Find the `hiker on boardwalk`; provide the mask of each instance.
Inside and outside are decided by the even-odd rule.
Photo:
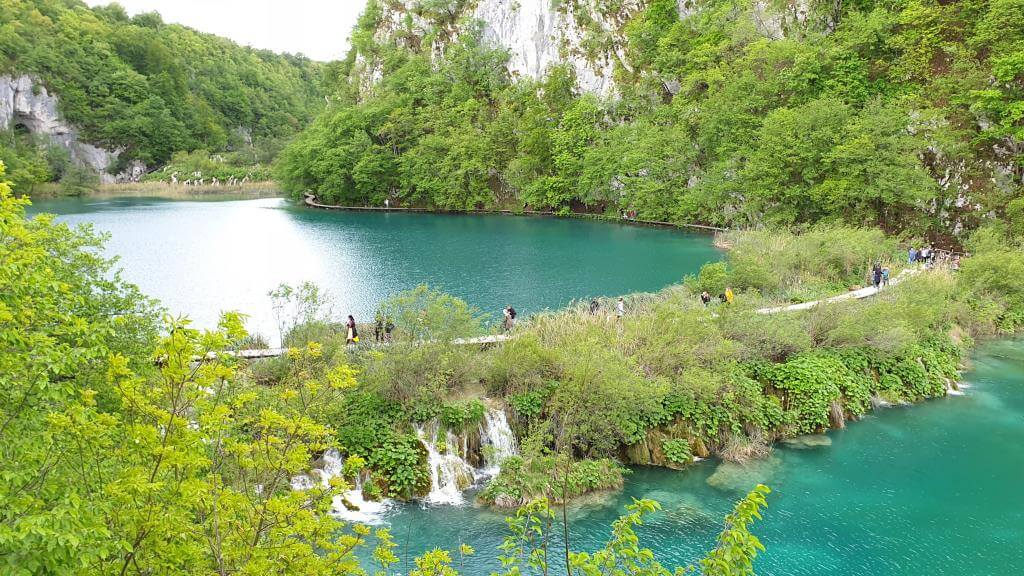
[[[379,310],[375,315],[374,333],[375,341],[378,343],[382,342],[383,338],[384,328],[384,321],[383,316]]]
[[[503,319],[503,324],[505,332],[511,332],[513,329],[515,324],[516,312],[514,308],[510,305],[503,310],[504,321]]]
[[[705,307],[709,306],[710,300],[711,302],[711,297],[710,293],[705,289],[700,295],[700,299]]]
[[[918,251],[916,246],[911,246],[908,252],[908,264],[912,264],[916,263],[918,256]]]
[[[888,286],[890,279],[890,269],[888,266],[884,266],[881,271],[882,277],[881,282],[882,286]]]
[[[616,315],[620,320],[624,316],[625,312],[624,297],[618,297],[616,304]]]
[[[595,298],[590,301],[589,307],[589,312],[591,315],[595,315],[598,313],[600,305],[597,299]]]
[[[924,263],[925,267],[928,267],[928,262],[931,252],[930,246],[925,246],[919,251],[918,256],[918,261]]]
[[[348,315],[348,318],[346,323],[347,329],[347,334],[346,345],[349,345],[358,343],[359,339],[356,326],[356,323],[352,315]]]
[[[882,269],[880,264],[877,260],[872,267],[871,277],[873,285],[875,289],[879,289],[882,279]]]
[[[731,287],[726,287],[724,294],[726,304],[733,304],[735,297]]]

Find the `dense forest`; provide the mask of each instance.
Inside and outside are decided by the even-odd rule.
[[[61,116],[79,130],[86,141],[109,150],[123,150],[118,159],[121,165],[137,159],[154,168],[168,162],[175,152],[203,150],[210,153],[246,150],[236,161],[250,164],[271,159],[286,138],[303,129],[324,103],[323,87],[331,67],[297,56],[242,47],[226,39],[162,21],[158,13],[145,13],[130,17],[117,3],[91,9],[79,0],[11,0],[0,3],[0,74],[29,74],[59,98]],[[8,164],[8,175],[17,184],[60,179],[68,165],[60,150],[48,145],[46,139],[7,131],[0,139],[0,157]]]
[[[325,201],[352,204],[398,202],[448,209],[492,207],[609,212],[632,210],[642,219],[744,226],[769,225],[798,226],[821,221],[877,225],[889,230],[944,235],[974,228],[991,217],[1005,217],[1017,228],[1024,226],[1024,144],[1024,3],[1020,0],[865,0],[849,2],[757,3],[746,0],[707,0],[683,18],[675,0],[650,0],[631,13],[628,3],[580,1],[558,3],[579,18],[598,12],[621,24],[611,35],[623,44],[623,57],[615,66],[616,92],[604,97],[580,92],[570,66],[553,66],[541,80],[512,79],[505,68],[509,55],[484,41],[465,2],[393,4],[372,0],[353,35],[353,49],[330,106],[285,152],[279,164],[279,180],[294,194],[310,189]],[[408,10],[407,25],[395,30],[380,29],[384,10]],[[379,63],[380,79],[367,87],[365,61]],[[768,18],[777,24],[780,34],[775,38],[756,24]],[[599,46],[610,37],[599,30],[584,41]]]

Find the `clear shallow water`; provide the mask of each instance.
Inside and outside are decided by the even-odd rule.
[[[89,223],[112,234],[107,250],[119,256],[127,279],[163,302],[172,312],[187,314],[201,327],[214,327],[219,311],[232,309],[251,314],[250,328],[276,340],[277,333],[267,292],[282,282],[313,281],[330,292],[336,315],[355,314],[358,321],[367,321],[382,299],[423,282],[460,297],[493,316],[510,303],[522,314],[561,307],[577,298],[657,290],[697,271],[702,264],[719,258],[709,236],[588,221],[520,217],[332,212],[297,207],[282,199],[252,199],[228,201],[195,201],[136,198],[105,199],[89,198],[37,201],[30,213],[51,212],[68,224]]]
[[[828,434],[832,445],[805,449],[779,447],[771,458],[742,469],[705,460],[684,473],[652,468],[636,468],[623,491],[572,505],[570,515],[572,548],[594,550],[606,540],[610,523],[633,497],[658,499],[665,508],[640,530],[641,540],[669,567],[693,562],[712,546],[731,505],[759,481],[773,487],[765,520],[753,528],[768,549],[756,562],[757,574],[778,576],[829,575],[857,576],[914,575],[1006,575],[1024,573],[1024,506],[1019,495],[1024,482],[1024,340],[989,343],[977,352],[964,394],[912,406],[883,409],[844,430]],[[402,556],[413,556],[435,547],[455,549],[460,541],[476,547],[477,555],[466,560],[465,574],[484,575],[499,567],[493,559],[505,531],[502,515],[472,506],[423,508],[415,504],[396,507],[387,518]],[[556,522],[554,540],[559,546],[561,527]]]

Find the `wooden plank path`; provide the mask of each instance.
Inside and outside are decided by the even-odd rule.
[[[805,310],[812,308],[820,304],[834,303],[846,300],[867,298],[876,295],[887,287],[877,288],[873,286],[869,286],[860,289],[823,299],[802,303],[785,306],[761,308],[756,311],[760,314],[773,314],[783,312]],[[907,278],[920,272],[920,269],[905,269],[900,273],[889,281],[889,286],[896,285]]]
[[[425,208],[352,206],[330,205],[317,202],[315,195],[307,192],[304,196],[304,205],[319,209],[353,211],[376,212],[399,212],[440,213],[438,211]],[[567,217],[596,219],[622,223],[674,228],[690,228],[710,232],[726,232],[727,228],[698,224],[680,224],[662,221],[656,221],[632,219],[625,218],[617,220],[593,214],[571,214]],[[532,216],[556,216],[555,212],[549,211],[524,210],[520,212],[506,209],[490,210],[448,211],[455,213],[480,214],[523,215]]]
[[[220,354],[253,360],[277,357],[282,356],[287,354],[289,348],[269,348],[265,349],[246,349],[235,351],[225,351]],[[489,335],[469,338],[461,338],[453,340],[451,344],[460,345],[490,345],[505,342],[511,338],[507,335]],[[385,347],[389,345],[388,343],[372,343],[367,347]],[[212,359],[217,353],[210,353],[207,358]]]
[[[847,300],[857,300],[872,297],[884,291],[886,287],[881,288],[867,287],[826,298],[808,302],[783,306],[760,308],[755,311],[759,314],[773,314],[785,312],[807,310],[819,305],[839,302]],[[239,357],[250,360],[255,360],[276,357],[287,354],[289,348],[269,348],[265,349],[249,349],[223,352],[222,354]],[[509,341],[512,336],[505,334],[453,339],[451,344],[460,345],[493,345]],[[899,274],[890,280],[889,286],[893,286],[922,271],[921,269],[905,269]],[[362,347],[376,348],[389,346],[389,343],[373,343]],[[212,359],[214,352],[207,356]]]

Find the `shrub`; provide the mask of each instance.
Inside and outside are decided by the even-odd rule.
[[[661,446],[667,460],[676,464],[685,464],[691,462],[693,458],[690,445],[688,441],[684,439],[666,439],[662,441]]]

